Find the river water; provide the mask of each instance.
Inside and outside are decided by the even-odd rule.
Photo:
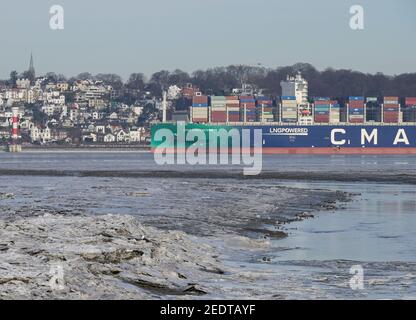
[[[175,228],[190,233],[215,246],[221,254],[223,263],[246,281],[242,283],[224,282],[225,292],[244,290],[254,298],[330,298],[381,299],[416,298],[416,185],[403,183],[398,178],[393,182],[358,182],[325,180],[325,172],[375,175],[416,175],[416,162],[413,156],[264,156],[262,170],[284,172],[315,172],[324,175],[319,181],[270,179],[258,181],[228,179],[150,178],[107,177],[51,176],[17,174],[7,175],[7,170],[118,171],[122,172],[159,170],[198,171],[211,170],[241,172],[241,166],[156,166],[151,154],[138,152],[35,152],[18,154],[0,153],[0,170],[6,171],[0,176],[0,218],[9,219],[15,215],[28,216],[50,212],[77,214],[127,214],[137,216],[142,222],[162,228]],[[257,246],[238,237],[237,222],[231,226],[232,218],[247,219],[247,214],[260,215],[270,209],[270,204],[280,207],[285,200],[293,205],[303,194],[310,198],[321,196],[320,189],[353,193],[352,201],[340,204],[338,209],[313,212],[314,218],[281,225],[277,229],[288,234],[286,238],[267,240],[267,245]],[[358,289],[350,286],[353,266],[363,270],[363,286]],[[211,227],[220,224],[222,233]],[[231,221],[229,227],[223,222],[227,218]],[[6,192],[14,196],[1,198]],[[223,220],[216,220],[215,214],[219,214]],[[213,298],[228,298],[212,294]],[[248,213],[240,216],[239,212]],[[200,212],[194,215],[189,212]]]

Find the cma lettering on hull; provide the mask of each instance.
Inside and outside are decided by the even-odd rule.
[[[372,145],[377,146],[380,142],[380,134],[379,134],[382,129],[375,128],[373,129],[368,129],[362,128],[360,131],[360,145]],[[351,139],[348,138],[348,133],[347,129],[341,128],[336,128],[331,130],[330,139],[332,144],[336,146],[342,146],[346,145],[351,144]],[[404,128],[399,128],[394,134],[391,138],[391,141],[386,141],[393,146],[410,146],[411,142],[410,138],[416,138],[414,137],[410,137]],[[357,143],[356,141],[353,142]]]

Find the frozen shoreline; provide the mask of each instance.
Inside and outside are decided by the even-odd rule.
[[[172,231],[163,231],[150,227],[144,227],[134,217],[110,215],[95,217],[68,217],[45,215],[41,217],[22,219],[12,222],[0,221],[1,238],[0,243],[0,299],[142,299],[159,298],[166,295],[185,297],[204,295],[207,289],[198,284],[208,275],[222,274],[220,263],[215,259],[215,253],[211,247],[196,242],[184,233]],[[56,287],[49,282],[57,275]],[[59,275],[56,270],[62,270],[63,280]]]
[[[404,173],[372,172],[361,171],[353,172],[320,172],[314,171],[310,172],[300,171],[269,171],[265,170],[258,175],[249,176],[245,176],[239,171],[235,169],[230,171],[222,170],[206,170],[202,171],[196,170],[150,170],[140,171],[134,170],[130,171],[122,170],[60,170],[38,169],[0,169],[0,176],[39,176],[62,177],[69,177],[73,176],[80,177],[106,177],[129,178],[159,178],[172,179],[176,178],[199,179],[225,179],[248,180],[282,180],[305,181],[324,181],[347,182],[364,182],[387,183],[416,184],[416,175],[414,172]]]
[[[74,214],[65,211],[59,212],[44,210],[37,212],[26,208],[0,220],[0,299],[158,299],[170,297],[176,299],[196,299],[203,298],[214,299],[249,298],[254,299],[271,298],[280,284],[276,283],[271,287],[255,285],[258,277],[272,277],[271,275],[259,273],[224,264],[220,257],[226,252],[233,254],[234,250],[246,250],[261,253],[269,249],[271,239],[285,237],[286,232],[272,228],[277,220],[284,224],[312,217],[312,211],[334,209],[337,203],[346,199],[347,194],[319,190],[310,194],[315,198],[293,208],[289,207],[261,217],[250,211],[243,210],[237,215],[213,214],[208,221],[200,220],[204,217],[195,215],[191,220],[186,215],[178,221],[178,217],[154,216],[106,215]],[[279,203],[290,202],[297,191],[289,188],[280,188]],[[61,269],[64,281],[58,281],[57,285],[64,285],[58,291],[50,282],[54,274]],[[223,186],[221,191],[218,185],[208,184],[204,187],[222,193],[235,186]],[[225,251],[213,244],[216,240],[228,244]],[[271,196],[275,193],[259,186],[259,191],[263,190],[264,196]],[[12,194],[3,194],[3,201],[14,201]],[[306,207],[310,208],[308,214],[302,212]],[[253,203],[249,202],[247,209],[252,207]],[[190,188],[186,183],[183,187]],[[197,226],[194,221],[200,221]]]
[[[52,154],[23,154],[2,154],[0,204],[0,299],[86,299],[162,299],[170,297],[177,299],[222,299],[363,298],[367,297],[386,298],[414,295],[414,287],[407,288],[416,274],[412,256],[398,254],[384,260],[382,253],[366,259],[359,255],[349,255],[354,248],[364,251],[372,247],[366,242],[361,243],[357,233],[362,232],[374,242],[373,249],[410,248],[405,239],[413,240],[411,231],[404,237],[403,228],[412,230],[414,206],[413,191],[415,172],[412,158],[394,157],[289,157],[267,158],[264,173],[255,179],[245,178],[238,167],[201,168],[179,167],[161,171],[149,156],[143,153]],[[362,263],[369,278],[367,293],[353,292],[348,286],[349,266]],[[53,290],[50,286],[51,268],[62,268],[66,282],[65,291]],[[145,257],[154,249],[161,255],[150,261]],[[322,248],[330,246],[328,255],[321,257]],[[301,223],[293,222],[316,216],[318,217]],[[335,248],[331,247],[333,236],[338,240]],[[319,237],[326,245],[314,242]],[[141,241],[143,235],[152,242]],[[330,250],[342,250],[342,254],[334,253]],[[398,228],[396,234],[392,230],[393,224]],[[378,190],[385,192],[376,196]]]

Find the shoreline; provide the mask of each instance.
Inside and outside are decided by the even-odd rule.
[[[197,243],[184,233],[171,231],[162,231],[155,228],[142,226],[134,217],[118,215],[109,215],[94,217],[68,217],[46,215],[39,217],[22,219],[12,222],[0,221],[2,236],[0,240],[0,299],[152,299],[166,296],[177,297],[206,295],[206,293],[199,285],[207,274],[221,274],[220,265],[216,259],[213,249],[201,243]]]
[[[257,288],[255,293],[244,290],[244,286],[251,286],[252,276],[248,274],[246,279],[241,279],[239,271],[222,260],[224,253],[210,241],[216,239],[229,244],[227,251],[231,252],[241,250],[241,245],[250,251],[260,253],[269,249],[269,241],[289,236],[279,228],[289,223],[314,217],[313,212],[334,210],[350,196],[345,193],[319,191],[320,195],[307,203],[309,209],[307,213],[299,208],[283,208],[272,216],[269,212],[267,217],[253,217],[246,221],[232,221],[227,218],[227,223],[216,227],[225,228],[224,232],[215,233],[210,235],[189,233],[178,227],[161,228],[131,215],[82,215],[78,216],[46,213],[39,216],[19,216],[12,219],[0,219],[1,236],[0,241],[0,299],[153,299],[157,298],[194,299],[199,297],[211,299],[222,299],[231,297],[243,299],[273,298],[273,292],[266,288]],[[275,231],[268,229],[279,221]],[[51,279],[57,280],[57,288],[51,283]],[[229,287],[223,290],[223,283],[227,283]],[[235,227],[227,226],[234,223]]]
[[[323,216],[343,215],[344,210],[361,198],[352,188],[346,190],[340,187],[344,181],[358,184],[370,177],[374,183],[387,184],[413,185],[413,175],[403,175],[398,171],[353,171],[348,174],[336,171],[324,172],[265,171],[258,177],[244,177],[238,167],[204,171],[156,170],[150,171],[125,170],[85,169],[61,170],[56,166],[45,164],[44,170],[0,169],[0,174],[5,187],[0,194],[0,210],[3,214],[0,218],[0,298],[9,299],[167,299],[272,299],[304,297],[309,291],[312,297],[361,297],[339,287],[349,275],[345,268],[352,263],[339,260],[336,255],[327,264],[326,273],[335,272],[328,285],[322,283],[320,274],[311,266],[313,262],[294,261],[293,266],[306,269],[310,282],[305,282],[302,276],[276,257],[294,249],[301,254],[305,248],[294,245],[296,229],[303,223],[307,225]],[[54,265],[63,268],[66,281],[64,290],[50,290],[51,269]],[[37,164],[24,162],[25,157],[17,157],[23,167]],[[317,182],[317,187],[310,187],[306,181]],[[63,155],[73,161],[81,157]],[[372,261],[362,261],[367,266]],[[10,164],[15,166],[14,158]]]
[[[69,146],[22,146],[22,151],[19,153],[51,152],[140,152],[150,152],[151,150],[150,145],[122,145],[91,145]],[[0,152],[8,153],[5,146],[4,148],[0,148]]]
[[[285,172],[279,171],[263,171],[259,175],[245,176],[234,167],[231,171],[221,170],[207,170],[203,171],[199,170],[147,170],[143,171],[113,170],[57,170],[35,169],[0,169],[0,176],[39,176],[62,177],[105,177],[134,178],[157,178],[174,179],[178,178],[195,179],[223,179],[246,180],[277,180],[310,181],[358,182],[392,183],[409,184],[416,185],[416,174],[390,174],[374,172],[352,172],[348,173],[342,172],[316,172],[289,171]]]

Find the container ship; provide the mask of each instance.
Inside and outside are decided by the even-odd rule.
[[[209,146],[210,133],[220,130],[230,133],[238,132],[241,137],[248,132],[250,144],[243,144],[241,140],[238,146],[242,151],[252,151],[260,147],[263,154],[416,154],[416,97],[372,97],[350,96],[342,102],[326,97],[308,97],[308,82],[299,74],[294,77],[288,77],[286,81],[281,82],[283,96],[276,98],[254,95],[218,96],[206,96],[199,92],[192,95],[188,121],[184,124],[173,121],[152,124],[151,149],[160,152],[183,152],[191,146]],[[230,135],[227,139],[220,139],[214,136],[218,140],[214,145],[223,150],[229,150],[236,145]],[[204,141],[179,139],[195,129],[203,133]],[[169,138],[161,139],[157,132],[161,129],[167,129],[174,134]],[[261,133],[261,146],[254,144],[254,132]]]

